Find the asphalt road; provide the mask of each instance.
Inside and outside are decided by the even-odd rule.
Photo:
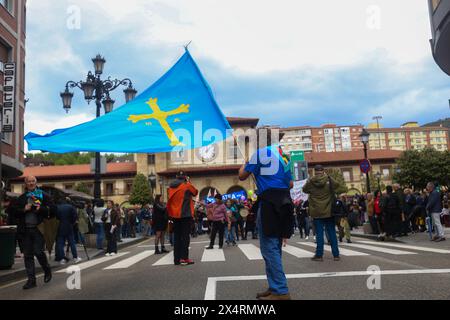
[[[53,280],[44,285],[42,276],[38,278],[38,287],[27,291],[21,290],[26,279],[6,284],[0,284],[0,300],[38,299],[51,300],[66,299],[70,300],[85,299],[89,300],[102,299],[195,300],[211,299],[224,300],[254,300],[256,292],[264,290],[267,286],[264,263],[259,254],[259,245],[258,240],[239,241],[239,247],[225,246],[223,250],[204,250],[208,240],[206,236],[192,238],[190,256],[197,263],[187,266],[174,266],[170,255],[154,255],[152,243],[148,241],[125,248],[115,257],[98,257],[89,262],[85,261],[77,266],[81,268],[80,275],[80,289],[76,288],[77,283],[73,274],[65,274],[65,269],[55,270]],[[324,262],[314,262],[309,259],[313,254],[314,244],[311,240],[302,242],[297,234],[289,243],[282,256],[292,298],[304,300],[313,299],[377,300],[388,299],[450,299],[450,247],[439,245],[440,252],[429,252],[438,247],[431,244],[409,247],[405,244],[390,244],[354,238],[354,246],[343,244],[339,247],[351,251],[341,251],[341,261],[337,262],[333,261],[330,251],[325,253]],[[376,266],[381,272],[380,276],[366,271],[371,266]]]

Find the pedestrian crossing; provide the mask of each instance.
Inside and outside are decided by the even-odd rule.
[[[132,267],[140,263],[146,263],[150,266],[154,267],[167,266],[173,266],[174,260],[174,255],[173,250],[166,254],[162,255],[155,255],[155,250],[149,250],[147,246],[137,246],[141,251],[136,253],[126,252],[119,252],[116,256],[103,257],[77,264],[81,271],[102,264],[114,263],[102,267],[104,271],[127,269]],[[440,249],[428,247],[403,244],[368,241],[364,240],[359,240],[352,243],[339,243],[339,249],[340,255],[350,257],[360,257],[383,254],[395,256],[398,255],[414,255],[427,253],[440,254],[449,254],[450,250]],[[264,261],[260,249],[258,245],[253,243],[242,243],[234,247],[226,247],[221,249],[217,245],[212,249],[206,249],[204,245],[192,246],[194,251],[191,250],[191,256],[193,253],[202,255],[199,263],[227,263],[227,258],[229,259],[238,257],[242,262],[247,261]],[[282,247],[283,255],[283,259],[308,259],[314,256],[316,245],[315,243],[302,241],[303,242],[292,242],[284,247]],[[331,252],[331,247],[325,244],[324,251]],[[68,267],[57,272],[58,273],[65,273],[68,269]]]

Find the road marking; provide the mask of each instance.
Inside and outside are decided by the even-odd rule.
[[[350,244],[341,244],[343,245],[357,248],[375,251],[389,254],[398,255],[411,255],[418,254],[414,252],[404,251],[403,251],[392,249],[384,248],[371,245],[358,244],[352,243],[348,243]]]
[[[120,269],[124,269],[129,267],[145,259],[154,254],[154,250],[147,250],[133,256],[127,259],[121,261],[117,263],[103,269],[103,270]]]
[[[351,250],[343,248],[339,248],[339,253],[344,256],[368,256],[369,254],[361,252]],[[311,247],[316,247],[316,244],[314,243],[297,242],[298,244]],[[332,251],[329,245],[324,245],[324,250],[328,252],[330,252]]]
[[[192,244],[201,244],[210,243],[210,241],[199,241],[197,242],[190,242],[190,246]],[[141,245],[137,247],[141,248],[147,248],[154,247],[154,245]]]
[[[113,256],[106,256],[96,259],[81,263],[77,264],[70,265],[69,267],[58,271],[55,273],[66,273],[66,272],[70,266],[77,266],[81,269],[79,270],[84,270],[93,266],[121,257],[129,253],[130,252],[121,252]]]
[[[418,246],[409,245],[403,244],[397,244],[381,242],[365,241],[358,241],[358,243],[364,243],[368,244],[385,246],[398,248],[414,250],[430,252],[435,253],[441,253],[446,254],[450,253],[450,250],[448,250],[433,248]]]
[[[308,251],[293,246],[287,245],[287,246],[282,248],[283,251],[298,258],[311,258],[313,255],[314,254]]]
[[[214,249],[208,249],[210,250],[205,249],[202,257],[201,262],[208,262],[225,261],[225,257],[224,254],[223,249],[219,249],[219,246],[214,246]]]
[[[173,251],[170,251],[170,252],[153,264],[153,266],[167,265],[171,265],[174,264],[174,255]]]
[[[204,300],[216,300],[217,286],[217,282],[236,281],[244,281],[265,280],[268,278],[264,275],[256,275],[254,276],[239,276],[217,277],[209,277],[207,283],[205,293]],[[365,270],[363,271],[335,272],[321,273],[288,274],[285,276],[289,279],[321,278],[342,277],[365,276],[369,276],[373,275],[373,272]],[[429,274],[450,274],[450,269],[413,269],[409,270],[388,270],[380,271],[379,275],[406,275]]]
[[[249,260],[262,260],[263,258],[260,251],[260,248],[252,244],[239,244],[238,247],[244,254]]]

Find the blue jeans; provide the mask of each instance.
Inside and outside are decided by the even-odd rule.
[[[95,223],[95,231],[97,236],[96,241],[97,249],[103,249],[103,242],[105,235],[104,231],[104,227],[103,223]]]
[[[225,227],[225,238],[227,243],[231,242],[235,243],[235,227],[232,223],[230,230],[228,230],[228,226]]]
[[[260,243],[260,247],[261,253],[265,261],[265,265],[266,273],[270,289],[272,293],[280,295],[284,294],[288,294],[289,290],[288,291],[287,280],[283,269],[282,260],[282,239],[274,237],[269,237],[265,236],[263,231],[261,219],[261,209],[259,209],[257,216],[257,223],[259,234]]]
[[[316,242],[317,240],[316,255],[318,257],[322,257],[324,249],[324,227],[326,230],[328,239],[331,243],[333,257],[339,257],[339,252],[337,238],[335,228],[335,222],[334,217],[330,218],[320,219],[314,219],[314,224],[316,231]]]
[[[74,240],[74,236],[73,232],[65,235],[58,235],[57,237],[55,255],[55,259],[56,261],[60,261],[65,257],[64,248],[66,240],[67,240],[71,249],[72,255],[75,260],[78,257],[77,252],[76,245]]]

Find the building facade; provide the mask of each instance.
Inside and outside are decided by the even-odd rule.
[[[15,113],[13,118],[15,126],[14,132],[3,132],[1,147],[2,179],[7,180],[21,175],[23,171],[24,149],[24,121],[23,123],[25,108],[25,50],[26,28],[26,0],[0,0],[0,91],[2,98],[0,102],[3,110],[5,99],[5,93],[10,92],[13,82],[14,84],[14,94],[10,96],[13,100]],[[10,67],[9,63],[14,63],[14,80],[9,80],[5,87],[5,79],[8,75],[8,71]]]
[[[432,39],[430,40],[432,52],[434,59],[437,64],[446,74],[450,75],[450,4],[450,0],[428,0],[429,6],[430,20],[432,35]]]
[[[409,122],[404,124],[399,128],[377,128],[376,125],[369,125],[368,130],[370,134],[369,141],[369,148],[372,150],[396,150],[400,151],[411,150],[420,150],[427,147],[431,147],[439,151],[444,151],[450,149],[449,140],[449,129],[444,127],[420,127],[417,122]]]
[[[297,151],[314,152],[336,152],[361,150],[363,147],[359,138],[359,135],[362,131],[363,127],[362,125],[340,126],[333,124],[325,124],[319,127],[312,127],[308,126],[300,127],[293,127],[281,128],[280,131],[285,134],[280,143],[285,152]]]

